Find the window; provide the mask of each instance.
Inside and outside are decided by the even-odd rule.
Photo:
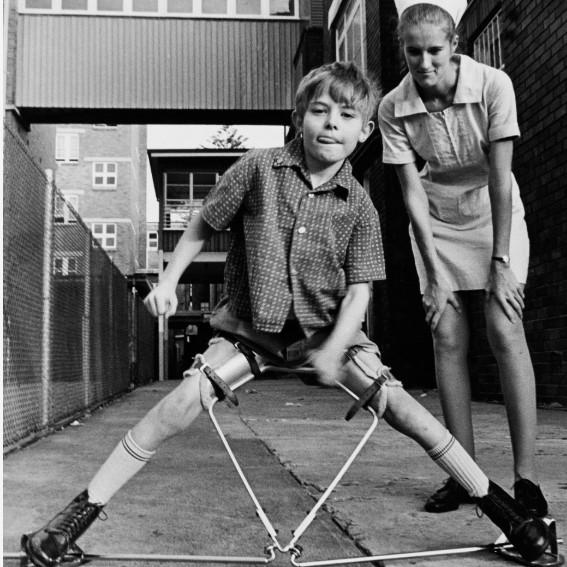
[[[167,5],[167,11],[170,13],[185,14],[189,14],[193,12],[193,0],[168,0]]]
[[[123,11],[123,4],[122,0],[97,0],[97,11]]]
[[[504,64],[502,58],[500,36],[500,30],[499,11],[489,22],[476,39],[473,44],[473,56],[478,61],[499,69],[503,68]]]
[[[98,130],[116,130],[118,125],[114,124],[100,123],[98,124],[93,124],[93,129]]]
[[[202,0],[201,5],[202,3],[202,10],[203,14],[226,14],[228,10],[227,4],[227,0]]]
[[[158,12],[158,0],[132,0],[132,7],[133,11],[138,12]]]
[[[202,205],[203,201],[211,189],[216,183],[219,176],[217,172],[168,172],[166,175],[165,192],[165,228],[184,228],[192,215],[197,213]]]
[[[78,163],[79,159],[79,134],[76,132],[70,132],[58,131],[56,134],[56,161],[62,163]]]
[[[55,198],[54,213],[54,222],[58,224],[72,224],[77,222],[79,201],[79,195],[67,195],[63,196],[58,193]],[[74,211],[70,208],[74,208]]]
[[[147,236],[147,246],[148,250],[153,251],[157,251],[158,249],[158,232],[156,231],[148,231]]]
[[[86,10],[88,7],[88,0],[61,0],[61,10]]]
[[[270,16],[295,16],[295,2],[292,0],[270,0]]]
[[[112,250],[116,249],[117,245],[116,224],[114,223],[92,223],[92,231],[94,236],[105,250]]]
[[[93,162],[93,188],[115,188],[117,185],[117,164],[114,162]]]
[[[364,71],[366,68],[366,36],[364,6],[363,0],[349,0],[345,8],[337,20],[335,31],[336,35],[336,59],[339,61],[346,61],[350,60],[355,61]]]
[[[239,14],[253,15],[254,14],[261,14],[262,7],[261,4],[261,0],[236,0],[236,13]]]
[[[54,258],[53,271],[53,275],[61,275],[63,276],[76,275],[80,273],[80,265],[78,256],[58,256]]]
[[[25,4],[26,8],[31,9],[51,9],[51,0],[26,0]]]

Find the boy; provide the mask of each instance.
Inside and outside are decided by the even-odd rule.
[[[176,311],[175,285],[212,231],[231,227],[233,238],[225,269],[226,295],[210,321],[219,334],[186,374],[184,380],[129,431],[92,480],[88,487],[43,528],[22,538],[22,547],[34,564],[43,567],[54,565],[84,532],[115,493],[144,466],[164,441],[188,426],[215,395],[215,388],[236,388],[250,378],[259,355],[283,365],[311,364],[321,384],[332,385],[338,380],[359,396],[369,400],[380,416],[397,429],[416,440],[444,470],[454,477],[527,559],[538,558],[548,545],[547,526],[520,507],[509,495],[489,480],[447,430],[403,389],[380,360],[378,349],[360,329],[369,298],[369,283],[380,275],[377,250],[378,216],[363,188],[353,178],[347,156],[372,133],[377,93],[354,64],[336,62],[311,71],[299,85],[293,119],[300,136],[285,147],[250,151],[225,173],[183,235],[158,286],[146,298],[146,306],[155,315],[171,315]],[[245,354],[246,369],[230,363]]]

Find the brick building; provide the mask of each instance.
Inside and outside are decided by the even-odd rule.
[[[146,127],[140,125],[60,124],[56,125],[36,125],[36,131],[48,132],[55,141],[54,147],[56,163],[54,172],[56,184],[72,207],[78,212],[100,244],[123,274],[130,275],[146,269],[147,248],[146,221]]]

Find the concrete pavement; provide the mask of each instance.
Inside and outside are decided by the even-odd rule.
[[[263,548],[270,541],[206,414],[201,416],[189,431],[169,441],[143,471],[116,495],[106,510],[109,519],[96,522],[78,543],[89,553],[149,553],[263,557]],[[297,378],[283,378],[254,381],[239,391],[240,407],[235,410],[219,404],[217,416],[254,490],[284,545],[334,476],[367,428],[369,416],[364,411],[348,424],[343,418],[351,402],[342,392],[303,385]],[[356,556],[487,544],[495,540],[499,531],[485,518],[478,518],[472,504],[450,514],[432,515],[423,511],[423,501],[446,477],[417,445],[382,423],[299,543],[305,549],[300,561],[313,561]],[[87,485],[92,475],[122,436],[154,403],[177,384],[171,381],[142,387],[84,418],[79,425],[67,427],[4,458],[4,551],[16,551],[20,534],[40,526]],[[567,523],[567,416],[566,410],[539,410],[538,460],[541,482],[562,537]],[[512,458],[504,408],[498,404],[474,403],[479,463],[493,480],[510,490],[512,483]],[[394,566],[424,565],[469,567],[511,564],[487,551],[470,555],[386,562]],[[415,396],[437,416],[441,415],[437,392],[414,392]],[[280,555],[272,565],[289,565],[289,558]]]

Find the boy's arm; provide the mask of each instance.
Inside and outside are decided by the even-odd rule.
[[[144,302],[149,311],[155,316],[162,315],[170,316],[175,313],[177,306],[176,286],[184,271],[199,253],[205,242],[213,233],[213,229],[202,219],[201,215],[197,214],[191,220],[176,246],[166,269],[162,275],[159,283],[146,298]]]
[[[346,295],[342,301],[334,327],[327,339],[316,352],[311,355],[310,362],[317,372],[321,384],[330,386],[334,385],[336,381],[341,379],[341,370],[344,364],[344,353],[347,347],[352,344],[352,340],[361,327],[366,311],[370,295],[368,283],[356,283],[348,286]]]

